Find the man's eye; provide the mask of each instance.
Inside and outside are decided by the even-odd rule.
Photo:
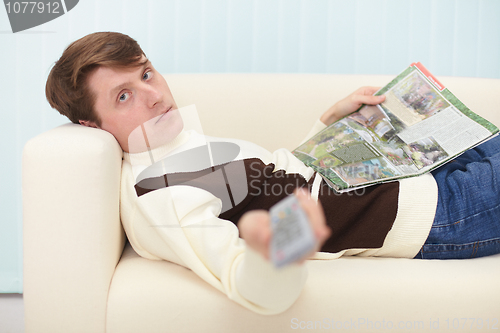
[[[129,93],[124,93],[119,97],[119,101],[122,102],[127,100],[129,96]]]
[[[147,71],[149,72],[144,73],[143,78],[143,80],[147,80],[151,78],[152,74],[151,71]]]

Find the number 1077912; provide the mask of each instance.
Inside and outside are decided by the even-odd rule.
[[[8,14],[14,13],[17,14],[25,14],[29,13],[32,14],[36,13],[43,14],[41,13],[52,14],[58,14],[62,13],[62,9],[59,2],[19,2],[5,2],[5,6]]]

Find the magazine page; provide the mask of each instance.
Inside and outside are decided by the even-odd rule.
[[[293,151],[293,154],[324,176],[335,190],[342,192],[373,184],[421,174],[430,171],[466,150],[482,142],[499,131],[495,126],[472,112],[467,108],[423,67],[419,62],[412,65],[376,94],[386,94],[386,99],[382,104],[375,106],[364,106],[354,113],[333,124]]]

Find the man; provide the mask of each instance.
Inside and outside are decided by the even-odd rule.
[[[307,188],[296,193],[311,222],[320,252],[313,255],[317,258],[334,258],[347,255],[435,258],[459,258],[500,253],[500,202],[495,174],[500,166],[500,145],[496,139],[468,152],[434,173],[368,188],[362,196],[338,195],[330,190],[320,177],[284,149],[271,153],[256,145],[239,140],[210,138],[184,129],[181,115],[165,80],[154,68],[135,40],[118,33],[95,33],[78,40],[68,47],[53,68],[47,81],[46,94],[50,104],[75,123],[105,130],[113,134],[124,151],[122,174],[121,207],[122,222],[130,242],[139,255],[154,260],[168,260],[189,268],[210,284],[228,295],[231,299],[258,313],[271,314],[283,311],[293,303],[300,293],[305,281],[306,269],[304,265],[293,264],[277,271],[268,261],[269,245],[272,234],[267,210],[284,196],[249,191],[243,199],[226,208],[215,180],[222,173],[226,179],[246,172],[244,185],[262,189],[268,186]],[[167,161],[174,156],[188,152],[206,142],[237,145],[238,151],[234,161],[241,162],[243,169],[233,168],[234,164],[224,163],[210,168],[169,172],[137,182],[137,173],[146,170],[156,161]],[[358,90],[326,111],[312,130],[317,131],[359,108],[363,104],[378,104],[384,100],[383,96],[372,96],[376,88],[365,87]],[[471,189],[482,196],[470,199],[465,193]],[[138,143],[143,136],[146,145]]]

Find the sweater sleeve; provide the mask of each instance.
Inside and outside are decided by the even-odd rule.
[[[313,126],[305,137],[300,144],[302,144],[306,142],[307,140],[311,138],[316,134],[327,127],[327,125],[326,125],[318,119],[317,119],[313,125]]]
[[[293,264],[283,269],[276,269],[266,260],[246,246],[244,240],[240,239],[237,226],[229,221],[218,218],[222,206],[221,200],[203,189],[181,185],[169,187],[154,191],[138,197],[134,193],[130,165],[124,165],[122,179],[122,222],[132,246],[139,255],[154,260],[167,260],[184,266],[190,269],[207,282],[224,293],[231,299],[249,309],[258,313],[268,315],[283,312],[293,304],[298,297],[305,283],[307,273],[304,265]]]

